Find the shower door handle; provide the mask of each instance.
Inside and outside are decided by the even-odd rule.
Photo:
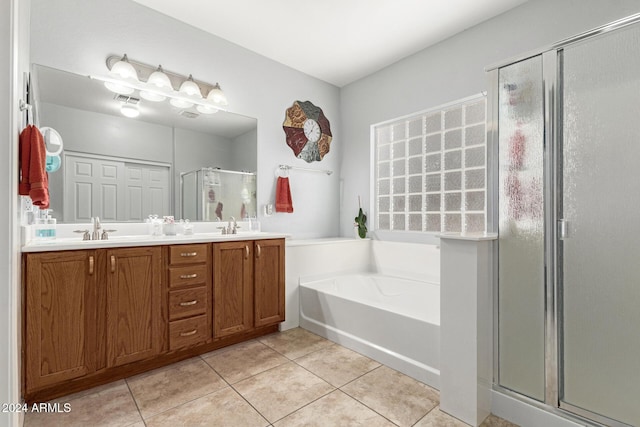
[[[564,240],[570,237],[569,234],[569,225],[567,220],[563,219],[559,219],[557,222],[558,226],[558,236],[559,240]]]

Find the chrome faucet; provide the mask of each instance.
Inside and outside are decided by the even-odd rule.
[[[101,238],[100,231],[102,227],[100,223],[99,217],[93,217],[91,218],[93,229],[91,237],[91,240],[100,240]]]
[[[237,227],[238,229],[237,223],[234,217],[232,216],[231,216],[228,223],[227,230],[227,234],[237,234]],[[232,223],[233,221],[233,225]]]

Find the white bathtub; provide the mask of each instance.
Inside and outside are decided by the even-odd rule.
[[[440,289],[437,283],[413,280],[372,273],[340,275],[317,280],[300,280],[300,326],[326,338],[352,349],[439,389],[440,361]]]

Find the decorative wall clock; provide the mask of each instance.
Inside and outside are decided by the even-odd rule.
[[[321,161],[325,155],[329,152],[332,138],[329,121],[324,114],[321,108],[308,101],[295,101],[293,105],[286,110],[286,116],[283,126],[286,137],[287,144],[293,151],[296,157],[304,160],[309,163],[315,161]]]

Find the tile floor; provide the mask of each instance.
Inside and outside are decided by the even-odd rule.
[[[363,356],[302,329],[297,328],[225,348],[155,370],[56,400],[60,403],[71,403],[70,413],[29,413],[25,418],[25,427],[122,426],[140,427],[179,426],[264,426],[284,427],[301,426],[368,426],[463,427],[467,425],[439,410],[439,395],[437,390]],[[511,427],[516,426],[492,415],[482,426],[487,427]]]

